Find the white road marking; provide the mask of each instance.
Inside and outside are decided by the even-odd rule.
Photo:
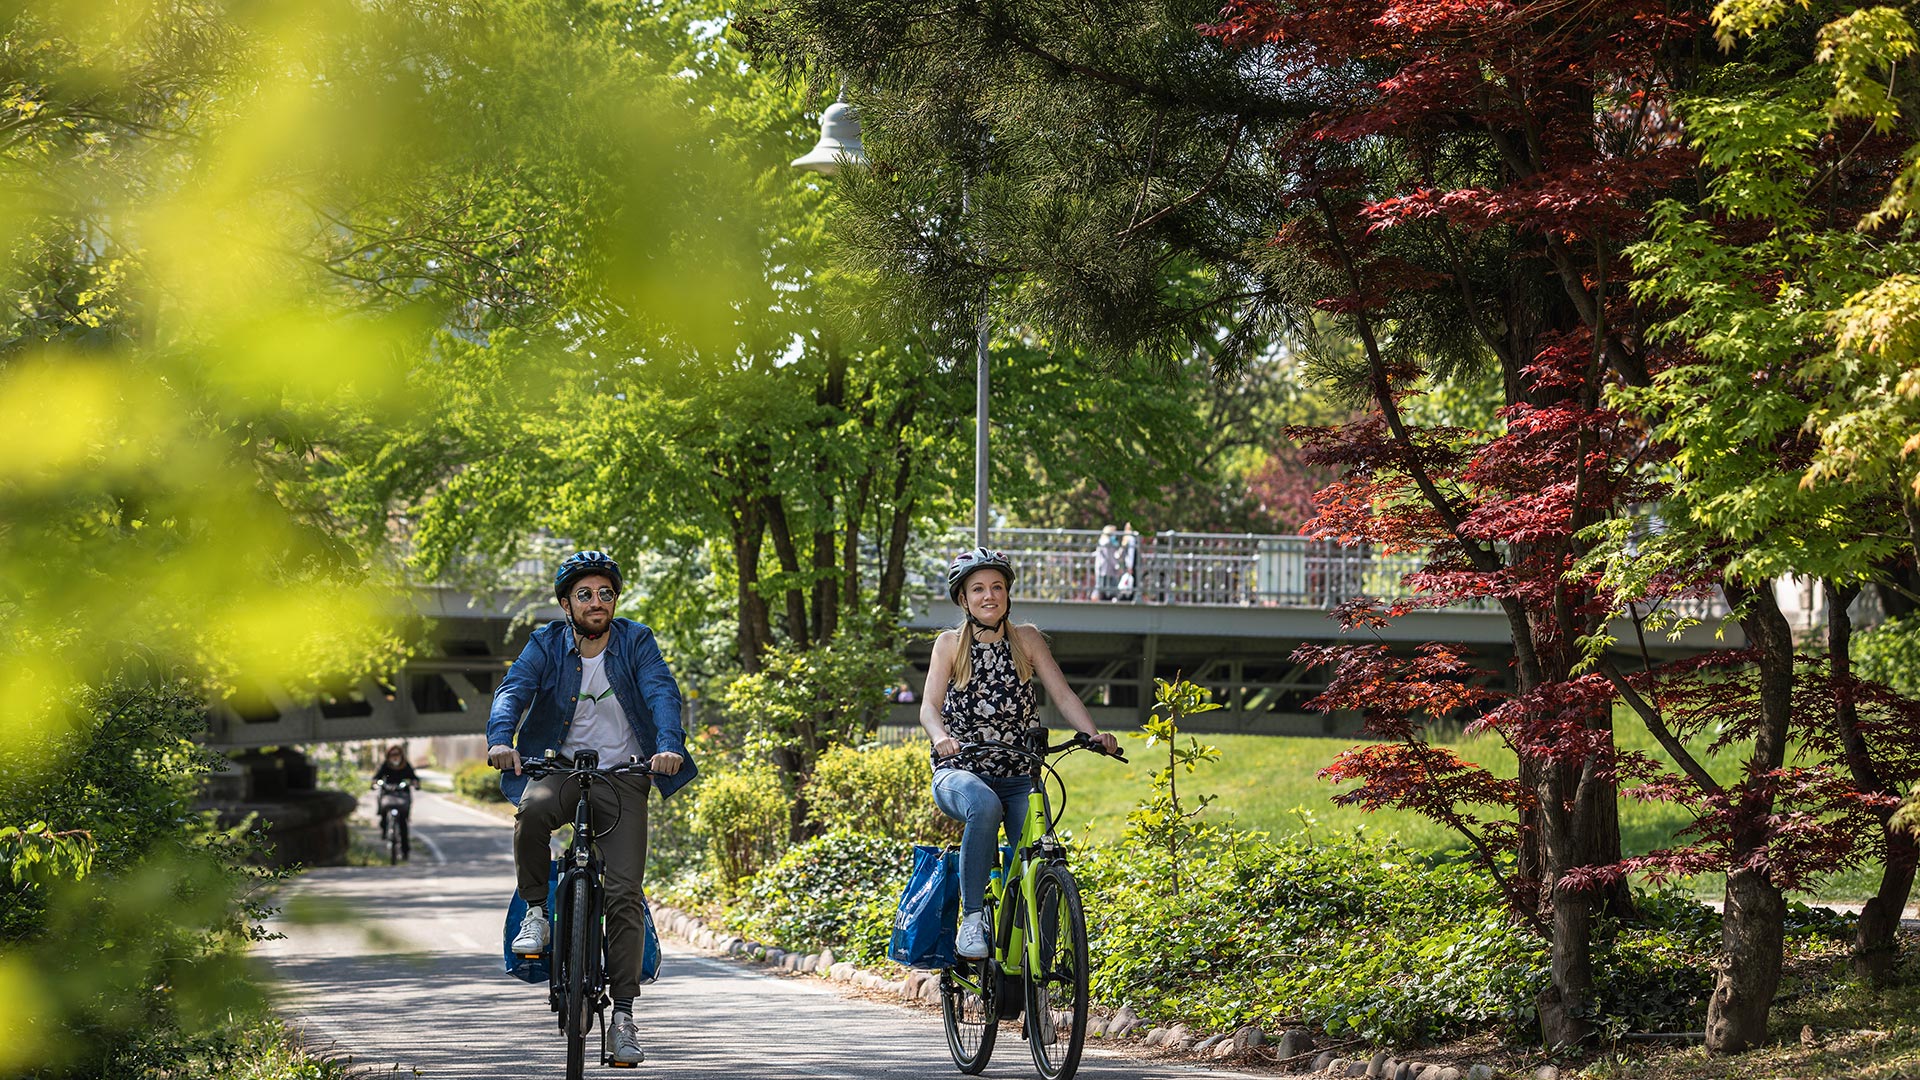
[[[412,834],[412,839],[420,842],[425,845],[429,854],[436,865],[447,865],[447,860],[438,845],[425,833],[415,830]]]
[[[438,795],[422,792],[422,798],[430,798],[436,807],[449,809],[496,826],[508,826],[512,824],[511,819],[499,816]]]

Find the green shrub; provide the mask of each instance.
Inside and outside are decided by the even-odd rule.
[[[1395,1041],[1492,1026],[1521,1030],[1531,1022],[1534,996],[1545,981],[1543,942],[1509,920],[1497,894],[1481,875],[1463,864],[1433,865],[1397,844],[1364,836],[1317,842],[1298,837],[1269,843],[1262,835],[1204,830],[1183,847],[1180,890],[1170,891],[1166,852],[1155,844],[1134,843],[1098,850],[1075,865],[1082,872],[1092,941],[1094,998],[1112,1005],[1129,1004],[1146,1019],[1188,1019],[1214,1031],[1299,1017],[1335,1035]]]
[[[703,777],[692,814],[694,830],[705,837],[718,891],[724,897],[733,895],[784,849],[790,826],[791,802],[777,774],[768,768],[746,768]]]
[[[866,966],[884,962],[894,917],[911,871],[911,846],[901,840],[840,830],[795,845],[752,881],[733,911],[731,920],[740,932],[790,950],[814,951],[831,946],[838,957]]]
[[[823,832],[841,830],[885,837],[904,842],[943,843],[958,838],[960,825],[937,810],[931,796],[932,765],[927,745],[921,742],[860,748],[837,746],[821,755],[806,790],[809,821]]]
[[[455,772],[452,779],[453,788],[458,794],[477,801],[488,802],[505,802],[505,797],[500,788],[501,772],[483,760],[467,762]]]

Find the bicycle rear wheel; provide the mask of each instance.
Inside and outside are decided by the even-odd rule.
[[[1088,954],[1084,914],[1075,879],[1065,865],[1056,863],[1042,867],[1037,877],[1034,906],[1026,922],[1029,939],[1037,949],[1038,967],[1030,963],[1026,976],[1027,1029],[1029,1045],[1036,1068],[1045,1080],[1070,1080],[1076,1071],[1084,1046],[1088,1004]]]
[[[582,1080],[585,1065],[586,1037],[591,1021],[589,962],[594,941],[589,883],[584,874],[577,874],[570,879],[568,893],[563,901],[566,905],[566,970],[562,1027],[567,1046],[566,1080]]]
[[[954,968],[940,974],[942,1013],[950,1053],[961,1073],[979,1074],[989,1062],[998,1033],[1000,976],[993,957],[978,960],[958,959]],[[994,907],[992,896],[987,896],[985,915],[988,927],[993,927]]]

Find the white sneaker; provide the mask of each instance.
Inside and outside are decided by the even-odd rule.
[[[511,949],[515,954],[525,956],[536,956],[545,952],[550,941],[551,927],[544,910],[544,906],[530,906],[511,944]]]
[[[963,917],[956,934],[956,951],[959,957],[967,959],[982,959],[990,954],[990,946],[982,912],[976,911]]]
[[[636,1025],[631,1013],[617,1011],[612,1014],[610,1063],[616,1066],[626,1066],[637,1065],[645,1060],[643,1052],[638,1042]]]

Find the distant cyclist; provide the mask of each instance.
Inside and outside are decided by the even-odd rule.
[[[989,931],[982,918],[987,877],[997,862],[998,835],[1004,821],[1010,842],[1018,842],[1032,788],[1029,761],[1018,754],[991,750],[956,758],[961,743],[995,741],[1023,745],[1027,732],[1037,726],[1035,675],[1070,726],[1092,737],[1107,753],[1117,750],[1117,739],[1099,732],[1077,695],[1070,689],[1041,632],[1031,624],[1009,625],[1014,568],[1003,554],[982,547],[958,555],[947,568],[946,581],[950,598],[964,610],[961,623],[936,638],[919,716],[934,745],[933,798],[941,812],[964,823],[959,859],[962,917],[955,946],[959,956],[977,959],[990,953]]]
[[[650,762],[664,798],[698,773],[686,750],[679,687],[648,626],[612,614],[624,582],[618,564],[603,552],[583,550],[564,559],[555,573],[555,595],[566,617],[537,629],[495,693],[488,725],[489,762],[503,771],[502,792],[518,804],[514,842],[519,894],[530,907],[511,947],[516,954],[542,953],[550,943],[551,927],[546,909],[550,834],[567,821],[579,797],[577,781],[555,776],[530,784],[521,773],[522,760],[554,750],[567,759],[579,750],[594,750],[604,765],[636,758]],[[639,993],[644,947],[644,884],[649,777],[615,776],[593,787],[596,820],[617,823],[598,841],[604,865],[607,973],[613,1004],[611,1060],[618,1065],[643,1062],[632,1007]]]
[[[381,789],[377,807],[377,814],[380,820],[382,838],[386,840],[388,828],[387,810],[397,804],[403,816],[410,816],[411,790],[418,787],[420,782],[417,772],[407,759],[403,745],[395,744],[388,747],[383,761],[371,778],[373,784]],[[408,788],[397,787],[402,782],[409,784]]]

